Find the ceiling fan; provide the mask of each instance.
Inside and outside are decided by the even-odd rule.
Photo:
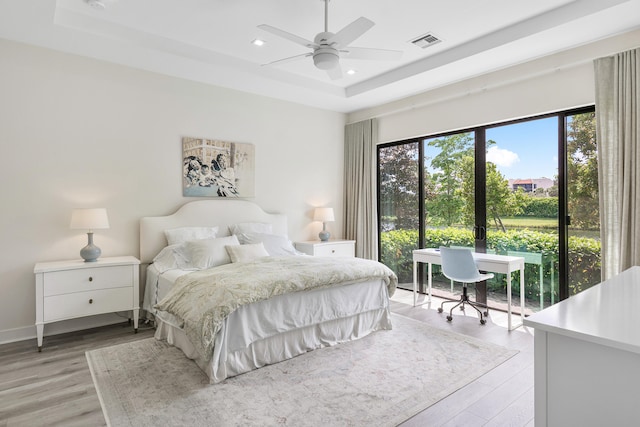
[[[350,47],[349,44],[354,41],[375,25],[370,19],[360,17],[335,34],[328,31],[328,6],[329,0],[323,0],[325,4],[325,19],[324,32],[317,33],[313,42],[277,28],[264,24],[258,26],[260,29],[311,49],[312,52],[297,55],[272,62],[264,65],[280,64],[312,56],[315,66],[319,69],[326,71],[332,80],[342,78],[342,72],[339,61],[340,57],[356,59],[375,60],[397,60],[402,56],[402,51],[368,48]]]

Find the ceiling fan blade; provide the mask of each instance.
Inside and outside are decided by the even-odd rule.
[[[332,80],[336,80],[342,78],[342,71],[339,63],[336,67],[326,70],[328,75]]]
[[[313,55],[312,51],[308,53],[306,53],[293,56],[277,60],[266,64],[261,64],[264,66],[278,65],[309,57]]]
[[[402,51],[371,48],[348,47],[340,51],[340,56],[345,58],[369,60],[397,60],[401,58],[403,52]]]
[[[336,48],[347,46],[358,38],[375,25],[373,21],[363,17],[361,17],[345,27],[328,40],[328,44],[333,44]]]
[[[258,25],[258,28],[275,35],[306,47],[310,48],[314,48],[318,47],[318,45],[310,41],[303,38],[271,26],[266,24]]]

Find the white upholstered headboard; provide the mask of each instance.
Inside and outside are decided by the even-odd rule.
[[[186,203],[173,214],[167,216],[149,217],[143,217],[140,221],[140,259],[142,263],[150,263],[153,259],[167,243],[164,231],[173,228],[189,226],[200,226],[204,227],[219,226],[218,236],[229,236],[228,226],[238,223],[247,222],[259,222],[272,224],[274,234],[288,235],[287,222],[286,216],[282,214],[271,214],[264,211],[259,206],[252,202],[244,200],[224,199],[222,200],[200,200]]]

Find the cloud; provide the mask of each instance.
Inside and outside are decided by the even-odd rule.
[[[488,150],[486,156],[486,160],[495,164],[498,166],[506,167],[510,167],[512,166],[520,161],[518,154],[514,152],[510,151],[506,149],[502,149],[496,146],[491,146]]]

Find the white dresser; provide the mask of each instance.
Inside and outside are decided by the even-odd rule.
[[[99,258],[97,262],[85,262],[81,259],[75,260],[37,263],[34,268],[36,291],[36,322],[38,350],[41,351],[43,339],[44,325],[48,323],[87,316],[120,311],[133,311],[134,332],[137,332],[139,309],[139,260],[133,256]]]
[[[331,240],[324,242],[317,240],[313,241],[295,242],[295,246],[298,251],[315,256],[325,256],[348,257],[355,257],[355,240]]]
[[[535,426],[625,426],[640,425],[637,408],[640,403],[640,313],[637,306],[640,301],[640,267],[635,266],[612,278],[526,318],[524,324],[535,329],[534,342]]]

